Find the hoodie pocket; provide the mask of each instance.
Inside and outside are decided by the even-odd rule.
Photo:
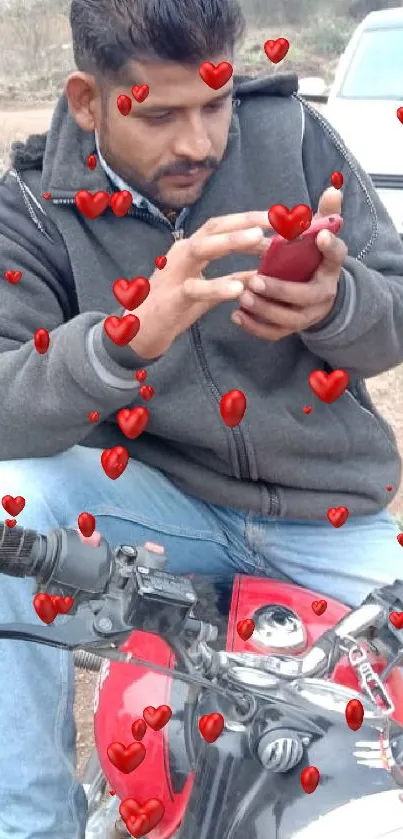
[[[390,425],[378,411],[372,401],[364,381],[360,379],[350,383],[349,387],[346,391],[347,396],[354,401],[362,413],[370,417],[375,424],[379,427],[386,437],[390,447],[396,450],[397,447],[395,435],[393,429]]]

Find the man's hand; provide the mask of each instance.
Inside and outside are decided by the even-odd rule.
[[[324,320],[332,310],[336,298],[341,269],[347,254],[347,247],[343,241],[327,231],[321,231],[316,240],[317,245],[323,256],[323,261],[308,283],[291,282],[255,274],[248,280],[247,289],[240,297],[241,310],[236,310],[231,319],[246,332],[265,340],[276,341],[292,334],[301,332]],[[315,218],[341,213],[341,193],[330,187],[322,194]]]
[[[214,218],[209,220],[189,238],[175,242],[167,254],[167,263],[164,269],[155,271],[150,279],[151,290],[147,298],[134,312],[141,322],[139,332],[130,344],[133,351],[145,360],[153,359],[167,351],[177,336],[186,331],[190,326],[211,309],[221,303],[239,298],[251,278],[256,275],[256,271],[238,272],[228,276],[210,280],[204,279],[202,272],[211,261],[226,256],[231,253],[245,253],[261,257],[267,246],[263,231],[271,228],[266,212],[257,211]]]

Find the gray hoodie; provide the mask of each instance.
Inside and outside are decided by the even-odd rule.
[[[233,116],[226,153],[198,203],[191,207],[181,231],[145,208],[134,205],[126,217],[117,219],[109,208],[95,220],[86,219],[75,207],[74,196],[78,189],[115,191],[101,165],[90,171],[85,161],[95,147],[95,136],[81,131],[68,111],[65,96],[59,99],[48,134],[16,145],[12,167],[0,183],[0,270],[22,270],[22,280],[15,286],[0,278],[0,460],[50,456],[79,443],[103,449],[123,444],[133,458],[162,470],[178,487],[207,501],[269,516],[324,520],[328,507],[348,506],[352,515],[375,513],[390,501],[399,484],[401,465],[392,430],[371,404],[363,380],[403,363],[403,246],[369,179],[324,118],[297,96],[297,79],[290,75],[237,81]],[[250,210],[267,210],[273,203],[316,205],[334,170],[343,173],[343,238],[349,247],[334,309],[322,324],[273,344],[247,335],[230,321],[233,302],[217,307],[176,340],[167,354],[147,365],[129,349],[113,345],[103,330],[105,315],[119,314],[111,286],[118,277],[151,276],[155,257],[168,251],[176,235],[188,236],[210,217]],[[147,430],[134,441],[126,439],[115,420],[118,409],[143,404],[134,372],[145,365],[149,371],[147,382],[155,388]],[[311,391],[307,380],[312,370],[343,368],[350,374],[350,388],[331,406],[320,401]],[[220,396],[235,388],[245,392],[248,408],[240,425],[232,430],[220,419]],[[249,256],[233,255],[212,263],[206,271],[207,279],[258,266],[258,261]],[[49,330],[51,341],[46,356],[35,352],[33,332],[42,326]],[[101,419],[96,427],[87,420],[89,411],[100,411]],[[302,411],[307,403],[313,407],[310,416]]]

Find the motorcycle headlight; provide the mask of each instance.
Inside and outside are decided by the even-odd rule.
[[[342,839],[351,839],[358,836],[368,839],[403,839],[403,802],[397,789],[366,796],[348,803],[326,814],[293,835],[292,839]]]

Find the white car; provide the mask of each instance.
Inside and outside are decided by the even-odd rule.
[[[326,117],[341,135],[346,144],[372,179],[380,197],[403,239],[403,125],[397,117],[397,109],[403,106],[403,7],[369,13],[356,29],[340,59],[328,97],[323,96],[326,86],[324,81],[316,78],[301,80],[299,92],[309,100],[326,103],[321,109]]]

